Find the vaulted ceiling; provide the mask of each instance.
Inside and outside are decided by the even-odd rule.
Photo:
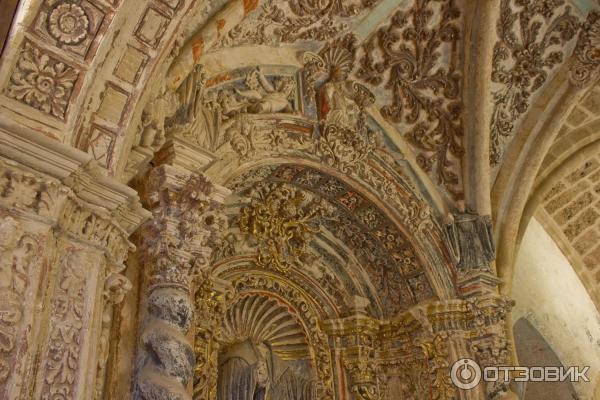
[[[579,212],[549,211],[550,203],[578,184],[568,176],[585,162],[596,163],[598,151],[600,102],[597,82],[600,59],[600,3],[589,0],[503,0],[480,2],[465,0],[284,0],[153,0],[144,2],[112,0],[22,1],[0,63],[0,119],[4,125],[22,125],[53,139],[90,153],[107,174],[127,183],[149,164],[158,149],[143,141],[143,133],[149,126],[159,131],[176,126],[182,88],[201,64],[207,92],[245,90],[244,79],[259,65],[267,76],[284,76],[302,86],[317,58],[326,63],[342,48],[346,58],[338,59],[349,79],[367,88],[374,100],[365,104],[369,128],[377,133],[377,144],[369,155],[373,171],[380,167],[389,172],[404,198],[396,198],[389,208],[368,200],[369,194],[387,189],[374,183],[362,194],[356,194],[357,208],[351,214],[345,197],[322,192],[325,181],[347,186],[327,175],[316,176],[316,184],[303,183],[298,176],[311,175],[306,163],[288,182],[275,177],[278,171],[263,172],[269,182],[301,190],[309,200],[319,198],[338,211],[337,216],[360,224],[383,213],[398,224],[364,228],[375,239],[374,255],[385,250],[377,229],[392,229],[404,256],[427,265],[433,261],[418,261],[410,241],[410,211],[402,211],[402,204],[428,203],[438,230],[453,214],[465,212],[493,215],[498,249],[497,269],[509,286],[517,246],[529,218],[541,203],[553,217],[572,224],[584,215],[597,215],[597,202],[574,198]],[[250,149],[264,156],[270,144],[236,143],[226,149],[213,145],[199,168],[222,171],[222,181],[248,197],[233,208],[247,205],[251,180],[230,184],[237,176],[258,171],[258,166],[232,163],[234,151],[241,160]],[[298,148],[286,150],[286,158],[302,158],[311,141],[308,121],[316,112],[299,94],[281,130],[294,126]],[[439,294],[443,279],[396,268],[392,273],[400,275],[407,304]],[[382,277],[372,277],[373,288],[354,288],[367,297],[378,291],[377,313],[387,313]],[[332,257],[344,246],[332,243],[343,221],[328,226],[329,218],[320,215],[328,231],[317,243],[327,243]],[[590,181],[598,174],[581,179],[592,197],[597,183]],[[355,259],[368,275],[370,265],[359,252]],[[270,120],[257,118],[258,130],[270,126]],[[577,249],[583,248],[578,239],[570,243]]]

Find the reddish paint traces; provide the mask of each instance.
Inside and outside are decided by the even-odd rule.
[[[244,13],[244,17],[245,16],[249,13],[257,8],[259,0],[243,0]]]
[[[204,46],[204,42],[202,38],[198,38],[192,43],[192,47],[193,55],[194,62],[197,62],[199,60],[203,53]]]
[[[219,75],[212,78],[209,78],[206,82],[205,86],[208,87],[215,85],[222,82],[227,81],[232,79],[231,75],[228,73],[224,73],[226,74]]]
[[[224,19],[220,19],[218,20],[217,21],[217,30],[219,37],[220,35],[222,30],[225,26],[226,21]]]

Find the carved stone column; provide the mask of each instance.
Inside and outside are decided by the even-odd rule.
[[[178,167],[163,165],[152,169],[145,183],[145,201],[155,216],[142,227],[141,257],[146,271],[145,302],[142,306],[143,319],[140,333],[137,364],[137,376],[134,388],[134,399],[191,399],[192,380],[195,362],[193,345],[194,304],[192,300],[195,288],[194,279],[209,263],[211,238],[224,228],[226,220],[217,210],[225,194],[203,176]]]
[[[102,295],[107,275],[113,281],[122,269],[122,262],[131,245],[126,238],[146,216],[133,190],[103,175],[103,171],[95,165],[90,156],[30,131],[7,126],[8,121],[0,121],[0,295],[0,397],[15,399],[88,399],[93,398],[97,376],[95,367],[101,358],[98,350],[105,302]]]

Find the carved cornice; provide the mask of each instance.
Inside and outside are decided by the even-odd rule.
[[[90,155],[50,139],[38,133],[2,120],[0,124],[0,156],[8,159],[10,164],[21,171],[21,183],[26,183],[29,189],[23,188],[16,196],[30,195],[33,188],[34,181],[38,181],[37,195],[31,197],[36,199],[35,203],[29,203],[30,210],[47,218],[56,219],[60,212],[55,210],[50,214],[43,212],[43,208],[48,207],[49,201],[39,202],[40,196],[46,196],[55,203],[61,196],[66,198],[67,192],[92,208],[102,209],[104,213],[110,214],[116,224],[129,235],[150,215],[142,207],[136,192],[132,189],[105,175],[105,171],[97,166]],[[19,202],[19,207],[25,206],[26,198]]]

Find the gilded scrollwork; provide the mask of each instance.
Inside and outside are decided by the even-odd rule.
[[[499,40],[494,47],[492,81],[503,85],[493,92],[494,106],[491,123],[491,137],[490,160],[494,166],[501,161],[505,142],[513,135],[515,123],[526,111],[529,106],[532,95],[542,87],[553,70],[563,62],[564,49],[576,34],[579,26],[578,18],[571,13],[571,9],[564,0],[542,1],[502,0],[500,7],[500,17],[497,24],[497,29]]]
[[[249,205],[241,209],[238,224],[241,232],[251,235],[258,243],[256,263],[260,266],[265,266],[269,265],[280,271],[285,271],[293,265],[299,266],[310,257],[307,247],[310,241],[319,230],[317,219],[325,215],[326,210],[318,199],[311,199],[303,192],[295,188],[282,185],[263,185],[255,189],[252,194],[253,199]]]
[[[418,163],[438,183],[442,185],[458,200],[462,197],[460,173],[460,159],[463,153],[462,138],[460,87],[460,74],[452,61],[460,36],[458,21],[461,13],[452,0],[445,1],[419,0],[408,10],[400,10],[395,13],[387,26],[379,28],[362,46],[362,55],[356,75],[362,80],[374,86],[383,85],[391,94],[391,103],[381,107],[381,113],[387,120],[399,124],[406,124],[408,128],[405,137],[418,151]],[[450,60],[445,66],[442,55],[444,47],[450,47]],[[441,17],[436,21],[433,16],[438,13]]]

